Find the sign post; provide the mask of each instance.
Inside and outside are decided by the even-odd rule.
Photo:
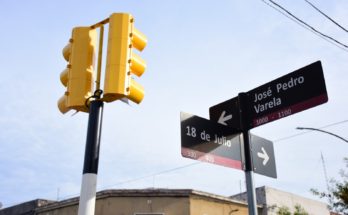
[[[273,146],[272,142],[263,138],[250,134],[250,129],[322,104],[328,101],[322,66],[320,60],[274,80],[245,93],[239,93],[238,96],[209,108],[210,121],[196,116],[191,116],[181,115],[181,125],[182,155],[189,158],[245,170],[249,215],[257,215],[256,196],[254,184],[254,172],[260,174],[271,177],[276,178],[277,176]],[[242,135],[241,140],[237,137]]]
[[[256,193],[255,191],[254,180],[252,155],[252,150],[250,140],[250,136],[249,129],[246,123],[248,120],[249,114],[248,116],[247,105],[247,94],[245,93],[239,93],[238,98],[239,105],[240,111],[240,128],[242,131],[243,137],[242,148],[244,149],[245,169],[244,167],[246,181],[247,193],[248,205],[249,215],[257,215]]]

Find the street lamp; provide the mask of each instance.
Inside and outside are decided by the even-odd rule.
[[[305,127],[298,127],[295,129],[302,130],[309,130],[322,132],[336,137],[348,143],[348,140],[343,138],[343,137],[340,136],[330,132],[323,130],[315,128]]]

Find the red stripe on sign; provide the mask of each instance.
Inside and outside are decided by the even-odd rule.
[[[183,157],[190,158],[192,159],[210,163],[224,166],[237,169],[242,169],[242,162],[238,160],[235,160],[227,158],[212,154],[202,152],[187,148],[182,147],[181,149],[181,153]]]
[[[312,98],[303,102],[298,103],[294,105],[288,107],[263,116],[253,120],[253,127],[256,127],[279,119],[299,112],[324,103],[328,101],[328,99],[327,94],[322,94],[322,95],[315,97]]]

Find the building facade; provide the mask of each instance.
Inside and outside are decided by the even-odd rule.
[[[189,189],[128,189],[124,190],[105,190],[97,193],[97,197],[95,211],[95,215],[248,215],[248,206],[246,202],[247,197],[246,193],[235,195],[231,197],[226,197]],[[280,207],[287,207],[293,215],[296,204],[299,205],[310,215],[331,215],[325,203],[306,198],[287,192],[268,187],[261,187],[256,189],[258,214],[261,215],[276,215]],[[58,201],[40,200],[35,200],[6,208],[0,210],[0,215],[76,215],[78,212],[79,197]]]
[[[277,215],[277,211],[282,207],[286,207],[293,214],[296,206],[298,205],[302,207],[309,215],[330,215],[330,211],[328,209],[326,204],[322,202],[310,199],[300,196],[287,192],[264,186],[262,187],[256,188],[256,193],[257,203],[262,206],[262,213],[259,213],[259,215]],[[235,195],[230,198],[241,201],[246,201],[247,197],[246,192],[241,194]]]
[[[248,214],[247,204],[243,202],[226,197],[188,189],[146,189],[142,190],[106,190],[97,193],[97,198],[95,212],[96,215],[244,215]],[[29,213],[21,213],[21,205],[11,207],[0,210],[0,215],[73,215],[77,215],[79,198],[72,198],[66,200],[54,202],[48,202],[46,204],[35,207],[35,203]],[[259,211],[263,209],[260,206]]]

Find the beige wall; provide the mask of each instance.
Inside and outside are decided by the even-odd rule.
[[[77,215],[77,205],[70,205],[68,206],[58,207],[54,209],[49,208],[49,209],[36,213],[39,215]]]
[[[198,197],[191,197],[190,201],[191,205],[191,215],[247,215],[248,213],[247,205],[237,204],[238,203],[233,203],[222,201],[213,201]]]
[[[96,214],[101,215],[132,215],[135,213],[163,213],[167,215],[189,215],[189,203],[188,198],[159,197],[128,197],[130,198],[122,197],[110,197],[97,204],[96,210]]]
[[[267,187],[265,189],[266,194],[265,194],[268,207],[269,206],[276,206],[274,210],[269,210],[267,214],[270,215],[274,215],[278,214],[276,213],[279,207],[285,206],[289,208],[291,212],[294,212],[295,205],[299,205],[304,208],[306,212],[310,215],[329,215],[330,213],[325,203],[306,198],[286,192]]]
[[[101,198],[97,200],[96,204],[95,215],[133,215],[136,213],[163,213],[166,215],[189,215],[189,202],[188,198],[180,197],[181,198],[171,197],[109,197],[107,198]],[[73,205],[69,205],[58,207],[55,209],[51,209],[49,208],[46,210],[38,213],[38,215],[77,215],[77,204]]]
[[[135,196],[125,197],[112,197],[114,196],[106,197],[106,196],[98,198],[96,205],[96,215],[134,215],[137,213],[141,214],[148,213],[157,213],[167,215],[243,215],[248,214],[246,205],[237,203],[233,203],[229,201],[196,195],[192,195],[184,197],[145,197],[143,196],[139,197]],[[69,202],[63,202],[58,205],[49,207],[45,209],[40,209],[38,215],[77,215],[77,201],[76,200]]]

